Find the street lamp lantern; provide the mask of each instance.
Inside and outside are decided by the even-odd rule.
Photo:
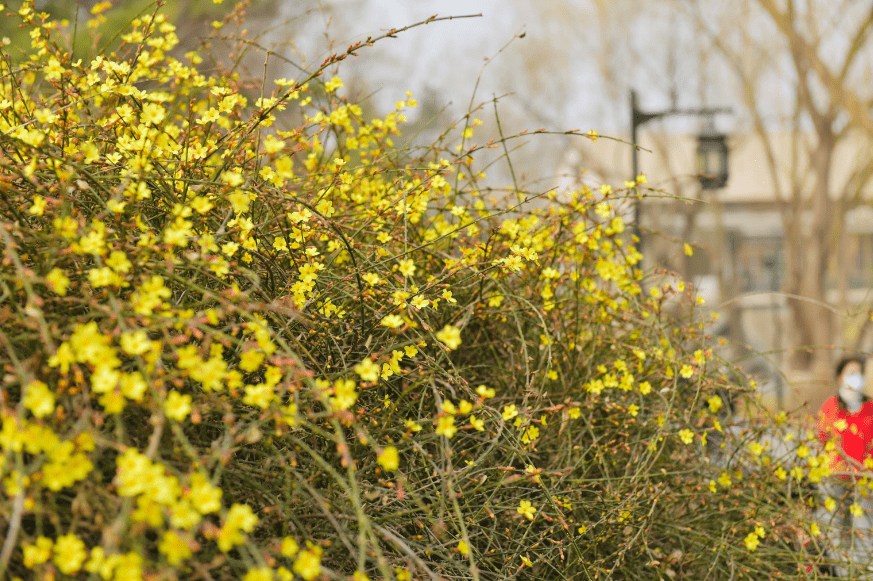
[[[725,186],[728,178],[728,151],[725,135],[716,133],[712,116],[722,113],[731,113],[731,108],[678,108],[674,105],[669,109],[658,111],[644,111],[639,109],[636,92],[631,89],[630,96],[632,156],[633,171],[632,180],[640,173],[638,154],[638,131],[641,126],[650,121],[664,117],[678,115],[706,117],[710,120],[707,126],[699,137],[697,152],[701,185],[705,189],[717,189]],[[639,195],[634,203],[634,234],[642,243],[642,233],[640,228],[642,212]]]
[[[698,138],[697,155],[698,175],[702,189],[707,190],[714,190],[722,188],[726,185],[728,178],[728,148],[725,135],[716,131],[711,118]]]

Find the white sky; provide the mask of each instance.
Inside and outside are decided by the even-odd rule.
[[[481,72],[475,103],[510,93],[499,102],[504,135],[544,127],[553,130],[596,129],[602,134],[626,137],[629,131],[629,88],[637,88],[644,111],[670,108],[670,90],[675,87],[678,107],[733,106],[735,115],[717,117],[717,127],[729,133],[749,128],[749,117],[742,107],[737,78],[705,37],[695,31],[688,16],[699,5],[730,42],[739,31],[748,32],[758,45],[748,47],[748,58],[764,71],[758,97],[765,122],[776,128],[785,124],[785,111],[793,102],[795,83],[780,37],[764,16],[749,17],[738,4],[718,0],[689,2],[685,20],[670,5],[642,0],[296,0],[280,4],[280,19],[292,22],[272,31],[267,44],[291,43],[310,71],[329,54],[343,51],[349,44],[438,15],[458,16],[482,13],[481,17],[435,22],[383,40],[340,65],[339,73],[352,97],[370,96],[370,103],[383,115],[410,89],[422,105],[429,99],[439,107],[448,105],[449,115],[439,121],[440,128],[465,113]],[[570,138],[531,141],[520,157],[532,176],[537,168],[548,174],[564,164]],[[694,117],[672,117],[646,127],[695,134],[703,121]],[[850,22],[835,25],[825,45],[837,53]],[[482,134],[495,135],[491,104],[476,115],[487,122]],[[597,20],[597,4],[610,10],[606,24]],[[328,36],[336,42],[328,49]],[[290,68],[285,76],[296,76]]]

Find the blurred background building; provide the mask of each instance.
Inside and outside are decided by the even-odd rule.
[[[824,258],[822,300],[785,291],[792,246],[817,245],[812,229],[815,222],[810,197],[802,182],[793,184],[789,190],[775,190],[770,167],[780,168],[778,179],[790,185],[793,175],[807,179],[812,170],[795,165],[809,157],[798,153],[815,144],[814,136],[799,133],[775,132],[767,135],[767,143],[754,133],[734,133],[730,137],[729,179],[724,189],[701,190],[696,172],[697,135],[644,131],[638,143],[651,153],[643,156],[650,186],[657,191],[642,200],[643,244],[649,267],[663,267],[692,282],[698,293],[723,316],[713,332],[729,339],[737,358],[751,364],[765,395],[774,406],[792,408],[808,402],[814,409],[831,389],[817,381],[809,362],[813,359],[805,349],[797,357],[798,337],[793,325],[796,311],[809,311],[811,299],[818,301],[814,323],[831,330],[833,340],[819,349],[831,352],[831,343],[845,351],[870,353],[873,348],[873,326],[870,319],[873,282],[873,182],[858,183],[858,169],[866,167],[873,144],[866,133],[857,131],[847,134],[835,151],[827,190],[835,224],[830,233],[834,237]],[[627,157],[626,146],[620,142],[597,143],[580,147],[568,155],[569,166],[614,167],[616,158]],[[678,242],[687,240],[693,243],[693,254],[689,257]],[[749,352],[763,352],[766,356],[749,358]],[[814,276],[800,268],[797,277]],[[793,263],[804,260],[795,254]]]

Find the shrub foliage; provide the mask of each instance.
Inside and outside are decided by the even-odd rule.
[[[615,194],[607,186],[564,194],[487,190],[474,158],[501,141],[471,146],[476,120],[469,115],[429,148],[398,147],[404,112],[417,104],[408,94],[384,117],[366,121],[330,69],[370,43],[357,44],[300,78],[261,86],[220,67],[207,70],[199,54],[177,55],[174,28],[158,10],[133,21],[117,51],[82,60],[69,54],[71,27],[48,21],[26,2],[16,15],[30,31],[32,46],[21,65],[5,57],[0,98],[0,187],[2,414],[0,437],[0,567],[10,578],[191,579],[591,579],[726,578],[735,575],[797,575],[803,563],[796,550],[803,504],[793,499],[800,478],[760,451],[738,452],[763,461],[755,471],[714,468],[706,458],[705,440],[721,433],[719,395],[736,392],[704,337],[694,301],[684,283],[645,277],[615,200],[644,193],[644,177]],[[666,305],[679,305],[682,317],[668,316]]]

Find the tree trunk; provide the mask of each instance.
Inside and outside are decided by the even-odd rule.
[[[827,302],[826,289],[828,265],[832,248],[833,206],[829,196],[829,187],[831,164],[835,142],[830,126],[818,128],[819,141],[811,156],[811,166],[816,177],[809,207],[810,218],[808,233],[794,232],[794,249],[797,253],[793,258],[797,270],[793,273],[791,294],[796,294],[804,298],[792,302],[795,323],[800,346],[806,348],[797,352],[800,356],[795,362],[812,371],[817,378],[826,379],[830,376],[831,357],[833,338],[833,310]],[[795,224],[795,230],[799,230],[799,224]]]

